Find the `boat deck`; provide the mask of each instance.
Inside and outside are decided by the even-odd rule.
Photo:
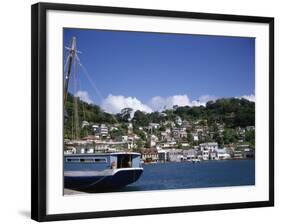
[[[65,171],[64,174],[65,177],[77,177],[82,176],[86,177],[95,176],[108,176],[113,175],[114,171],[113,169],[105,169],[107,170],[97,171]]]

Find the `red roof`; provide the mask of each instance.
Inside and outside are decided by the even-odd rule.
[[[95,140],[99,139],[95,136],[93,135],[89,135],[81,139],[84,140]]]

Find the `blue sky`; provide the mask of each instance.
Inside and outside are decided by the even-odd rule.
[[[69,46],[73,35],[77,40],[77,49],[82,52],[79,56],[81,62],[88,72],[90,79],[86,75],[82,68],[78,66],[78,86],[75,92],[71,81],[69,91],[78,95],[85,100],[99,105],[109,112],[115,113],[124,106],[129,106],[149,112],[153,110],[160,110],[164,107],[170,107],[174,104],[183,105],[203,105],[207,100],[225,97],[243,97],[253,100],[255,88],[255,38],[249,38],[194,35],[149,33],[141,32],[109,31],[79,29],[64,29],[64,46]],[[66,59],[66,52],[64,48],[64,62]]]

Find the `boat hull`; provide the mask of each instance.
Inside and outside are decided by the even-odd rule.
[[[113,189],[118,189],[130,184],[138,180],[141,175],[143,171],[143,168],[123,168],[114,170],[110,172],[104,173],[100,173],[82,172],[77,173],[73,172],[65,172],[64,179],[64,184],[65,188],[76,190],[84,191],[88,192],[89,191],[101,191]]]

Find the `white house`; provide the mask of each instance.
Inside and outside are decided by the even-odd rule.
[[[183,160],[183,155],[182,150],[178,149],[169,149],[168,151],[168,155],[169,161],[174,162],[179,162]]]
[[[216,142],[208,142],[206,143],[201,143],[200,146],[201,151],[205,149],[205,150],[207,149],[213,151],[218,149],[218,143]]]
[[[202,152],[202,159],[205,160],[209,160],[210,156],[209,151],[208,149],[203,149]]]
[[[160,148],[171,148],[176,147],[177,143],[176,141],[168,141],[170,142],[166,142],[158,143],[157,147]]]
[[[157,136],[155,135],[151,135],[150,138],[150,147],[155,147],[157,143],[159,140]]]
[[[183,151],[183,155],[187,160],[191,160],[196,158],[197,156],[197,151],[194,149],[187,149],[189,150],[185,150]]]
[[[97,130],[96,131],[99,136],[103,138],[104,138],[108,136],[108,129],[106,125],[105,124],[101,124]]]
[[[182,120],[180,116],[176,116],[175,120],[176,121],[174,122],[180,126],[182,125]]]
[[[220,160],[223,159],[230,159],[230,157],[231,157],[229,153],[228,154],[225,148],[222,149],[217,149],[216,152],[216,159]]]
[[[199,137],[197,133],[192,133],[193,141],[199,141]]]
[[[200,150],[202,151],[202,156],[203,160],[215,159],[216,158],[216,154],[215,153],[218,148],[218,143],[214,142],[209,142],[207,143],[202,143],[198,146],[200,146]]]

